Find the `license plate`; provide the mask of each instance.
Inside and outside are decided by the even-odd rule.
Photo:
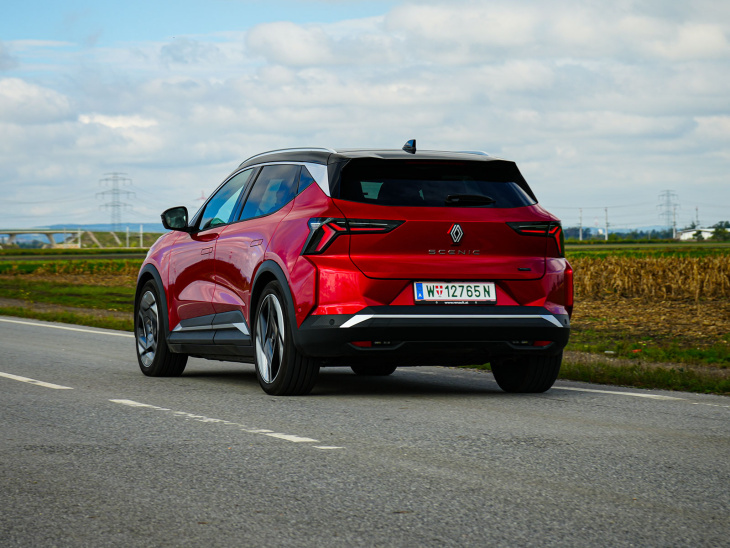
[[[491,303],[496,303],[496,291],[494,282],[414,282],[414,298],[416,302],[434,302],[459,304],[480,302]]]

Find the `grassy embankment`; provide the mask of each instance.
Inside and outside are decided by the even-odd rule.
[[[602,383],[730,394],[730,248],[709,245],[677,246],[663,244],[659,246],[569,247],[568,256],[575,270],[576,302],[571,339],[560,377]],[[0,261],[0,314],[127,330],[132,330],[132,319],[134,284],[141,259],[124,259],[28,261],[19,256],[17,261]]]
[[[7,261],[0,262],[0,314],[98,327],[133,331],[132,317],[135,281],[142,259],[123,260],[110,258],[97,260]]]

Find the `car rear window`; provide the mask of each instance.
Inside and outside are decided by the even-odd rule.
[[[537,203],[514,163],[496,160],[487,162],[411,161],[379,160],[355,161],[349,163],[342,169],[340,182],[333,191],[333,197],[357,202],[393,206],[436,207],[454,207],[460,196],[465,199],[461,202],[469,202],[469,207],[511,208],[532,205]],[[478,197],[492,198],[493,202]]]

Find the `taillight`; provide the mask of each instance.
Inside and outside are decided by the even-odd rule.
[[[508,222],[507,224],[514,230],[520,234],[529,236],[550,237],[555,241],[559,258],[564,256],[564,235],[560,221],[556,221],[548,222],[540,221],[538,222]]]
[[[310,233],[303,247],[302,255],[322,254],[338,236],[345,234],[377,234],[389,232],[401,225],[404,221],[366,219],[320,218],[313,218],[308,221]]]

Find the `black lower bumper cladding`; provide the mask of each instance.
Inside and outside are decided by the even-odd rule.
[[[494,356],[524,353],[557,354],[566,346],[570,332],[570,321],[568,315],[554,314],[542,307],[456,306],[387,306],[366,308],[353,315],[310,316],[296,332],[296,344],[305,355],[334,359],[340,357],[351,363],[355,357],[384,360],[392,356],[402,363],[404,358],[409,358],[413,365],[438,364],[453,365],[483,362]]]

